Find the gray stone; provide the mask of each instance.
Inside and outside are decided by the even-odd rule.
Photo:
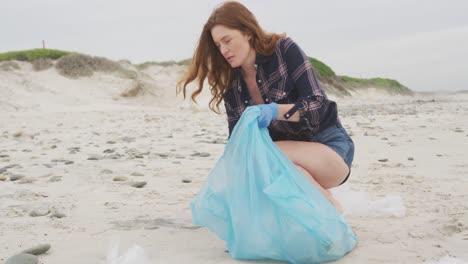
[[[144,176],[144,174],[137,172],[135,172],[130,175],[132,176]]]
[[[413,161],[415,159],[412,157],[408,157],[409,162],[410,161]]]
[[[127,181],[128,179],[128,177],[122,176],[117,176],[113,178],[113,181]]]
[[[186,178],[181,181],[184,183],[188,183],[192,182],[192,180],[187,178]]]
[[[0,174],[0,181],[6,181],[7,180],[7,176],[3,175]]]
[[[380,162],[386,162],[389,160],[386,158],[382,159],[377,160]]]
[[[46,252],[50,249],[51,245],[49,244],[41,244],[36,246],[35,246],[28,249],[22,251],[22,253],[26,253],[34,255],[37,255],[42,254]]]
[[[50,218],[61,218],[66,217],[66,215],[62,213],[61,213],[56,212],[52,214],[51,213]]]
[[[34,255],[25,253],[20,253],[9,258],[5,263],[6,264],[37,264],[38,262],[38,257]]]
[[[100,160],[101,158],[101,157],[97,155],[93,155],[89,157],[88,156],[88,160]]]
[[[62,176],[55,176],[51,177],[48,181],[49,182],[57,182],[62,180]]]
[[[141,188],[143,187],[148,183],[144,182],[134,182],[136,183],[132,183],[131,186],[137,188]]]
[[[21,179],[25,177],[25,175],[15,174],[14,174],[10,176],[10,181],[15,181]]]
[[[48,214],[49,214],[50,210],[47,208],[40,208],[32,210],[29,214],[31,217],[35,217],[44,216]]]

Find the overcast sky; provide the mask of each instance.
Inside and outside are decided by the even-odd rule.
[[[366,0],[344,1],[332,0],[326,1],[310,0],[298,1],[270,0],[242,1],[256,16],[263,28],[270,32],[284,32],[295,40],[309,56],[315,57],[329,65],[337,74],[363,78],[380,77],[393,78],[414,90],[468,90],[468,0]],[[214,7],[222,1],[208,0],[186,1],[128,0],[0,0],[0,52],[42,47],[42,39],[48,48],[73,51],[116,59],[128,59],[135,63],[150,61],[181,60],[191,57],[203,25]]]

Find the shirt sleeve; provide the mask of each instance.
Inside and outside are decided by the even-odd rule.
[[[289,75],[293,81],[296,89],[298,90],[299,98],[293,107],[284,116],[285,120],[289,118],[296,112],[299,111],[300,115],[300,131],[310,131],[315,132],[319,130],[320,124],[323,119],[327,118],[326,116],[328,105],[328,100],[323,90],[320,86],[312,65],[308,58],[299,46],[289,38],[286,38],[282,46],[282,54],[286,63]]]

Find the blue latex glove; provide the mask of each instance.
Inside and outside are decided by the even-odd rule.
[[[260,128],[265,128],[269,126],[272,120],[277,120],[278,116],[279,106],[275,103],[271,103],[269,104],[265,104],[257,105],[260,107],[261,113],[257,118],[258,124]]]

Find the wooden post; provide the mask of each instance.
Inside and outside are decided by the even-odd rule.
[[[43,49],[45,49],[45,41],[43,40],[42,39]]]

